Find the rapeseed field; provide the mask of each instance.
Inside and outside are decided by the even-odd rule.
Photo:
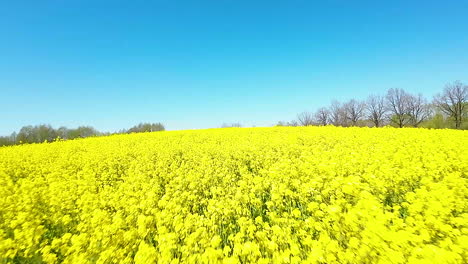
[[[406,263],[468,263],[468,133],[464,131],[402,128],[275,127],[271,128],[237,128],[163,132],[122,135],[0,148],[0,263]]]

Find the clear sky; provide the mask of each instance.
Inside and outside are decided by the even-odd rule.
[[[468,1],[294,1],[251,1],[229,0],[197,1],[104,1],[100,0],[0,1],[0,135],[7,135],[25,125],[47,123],[55,127],[66,126],[91,125],[102,131],[115,131],[142,122],[163,122],[169,130],[218,127],[223,123],[239,122],[246,126],[269,126],[280,120],[291,120],[300,112],[328,105],[332,99],[364,98],[371,93],[382,93],[388,88],[397,87],[431,96],[441,90],[446,83],[456,80],[468,83]]]

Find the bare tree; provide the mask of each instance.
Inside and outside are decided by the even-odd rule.
[[[320,108],[319,108],[315,114],[315,120],[317,124],[322,125],[324,126],[329,124],[330,118],[330,114],[329,110],[324,107]]]
[[[455,126],[458,130],[460,128],[464,117],[466,116],[466,109],[468,102],[468,86],[463,84],[459,80],[454,82],[446,85],[442,94],[436,95],[434,99],[434,104],[445,114],[451,117],[455,122]]]
[[[298,122],[295,120],[293,120],[289,122],[288,121],[287,126],[289,126],[295,127],[299,126]]]
[[[346,116],[344,107],[341,104],[341,103],[335,100],[336,101],[332,101],[332,103],[330,107],[329,106],[330,119],[330,123],[334,125],[335,126],[345,126],[347,125],[346,120]]]
[[[421,95],[423,94],[419,94],[417,95],[408,95],[408,106],[409,122],[412,126],[417,127],[424,121],[428,119],[430,117],[431,113],[431,109],[427,102],[427,100]]]
[[[347,121],[349,121],[352,126],[356,126],[358,122],[359,121],[364,117],[365,111],[365,103],[361,101],[358,101],[354,99],[351,99],[351,100],[344,104],[345,117]]]
[[[297,115],[298,123],[302,126],[308,126],[313,125],[313,114],[309,112],[306,111],[301,113]]]
[[[372,95],[368,97],[366,106],[367,110],[368,118],[372,121],[375,126],[376,127],[381,127],[384,121],[385,114],[387,110],[385,106],[385,98],[382,96]]]
[[[406,125],[410,121],[409,114],[408,99],[409,95],[403,89],[397,88],[392,88],[388,90],[386,97],[388,104],[388,109],[391,114],[390,121],[395,124],[400,128]]]

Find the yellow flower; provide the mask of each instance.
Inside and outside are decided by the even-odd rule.
[[[339,128],[331,127],[294,127],[217,129],[134,134],[53,142],[0,148],[0,258],[3,262],[88,263],[425,263],[468,263],[468,201],[462,197],[468,197],[468,153],[463,147],[468,145],[467,131],[444,130],[377,128]]]

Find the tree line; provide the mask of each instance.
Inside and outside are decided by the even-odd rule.
[[[363,126],[380,127],[389,125],[396,127],[415,127],[438,128],[468,129],[468,86],[458,80],[446,85],[443,91],[433,96],[432,101],[428,101],[422,94],[412,94],[400,88],[389,88],[386,93],[381,95],[371,95],[365,100],[352,99],[343,103],[335,100],[327,107],[321,107],[315,112],[306,111],[298,114],[296,119],[289,122],[278,121],[277,126],[305,126],[316,125],[321,126],[330,125],[347,127],[348,126]],[[27,143],[51,142],[57,139],[70,139],[117,134],[159,131],[166,130],[162,123],[141,123],[131,128],[112,133],[106,132],[101,132],[90,126],[83,126],[73,129],[62,127],[55,129],[49,125],[23,126],[18,133],[14,132],[10,136],[0,137],[0,146]],[[241,127],[240,123],[225,124],[220,127]]]
[[[145,132],[164,131],[165,129],[164,125],[160,123],[141,123],[128,129],[124,129],[114,133],[106,132],[101,132],[90,126],[79,126],[78,128],[70,129],[66,127],[60,127],[56,129],[47,124],[32,126],[31,125],[22,127],[18,132],[14,132],[9,136],[0,137],[0,146],[21,144],[28,143],[52,142],[58,139],[71,140],[69,139],[83,138],[97,136],[104,136],[114,134],[136,133]]]
[[[468,86],[459,81],[455,81],[446,85],[441,93],[436,94],[430,102],[420,94],[412,94],[400,88],[394,88],[388,89],[386,93],[381,95],[371,95],[365,100],[352,99],[343,103],[335,100],[327,107],[321,107],[315,112],[310,112],[306,111],[298,114],[296,119],[289,122],[278,122],[277,126],[288,126],[331,125],[347,127],[348,126],[367,126],[380,127],[389,125],[396,127],[415,127],[438,128],[468,129]]]

